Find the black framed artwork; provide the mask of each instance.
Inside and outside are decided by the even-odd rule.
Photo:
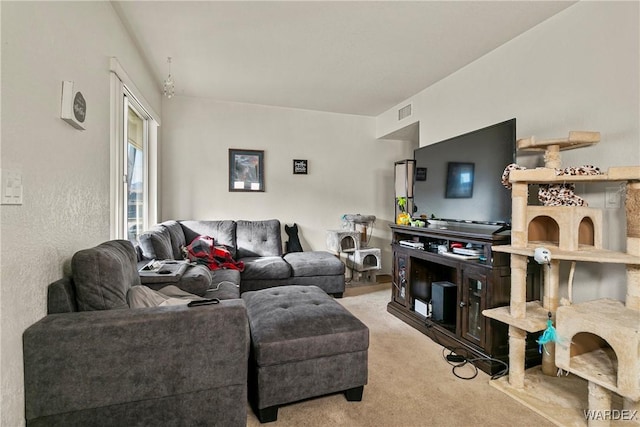
[[[265,192],[264,169],[264,150],[233,149],[229,149],[229,192]]]
[[[293,162],[293,174],[307,174],[308,172],[308,160],[294,159]]]

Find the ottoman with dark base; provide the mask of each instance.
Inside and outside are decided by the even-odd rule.
[[[276,421],[278,406],[305,399],[343,391],[350,402],[362,400],[363,387],[367,382],[367,354],[369,342],[369,330],[365,325],[320,288],[312,285],[292,285],[246,292],[241,295],[246,304],[251,336],[251,351],[249,377],[249,391],[252,407],[261,422]]]

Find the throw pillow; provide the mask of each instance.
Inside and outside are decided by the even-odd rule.
[[[170,220],[163,222],[159,225],[166,228],[169,232],[172,249],[173,258],[177,260],[180,259],[184,259],[183,249],[186,245],[185,235],[181,225],[177,221],[173,220]]]
[[[158,225],[153,227],[149,230],[142,233],[138,236],[138,241],[142,250],[143,256],[147,259],[165,260],[170,259],[174,259],[174,255],[172,247],[170,231],[166,227]]]

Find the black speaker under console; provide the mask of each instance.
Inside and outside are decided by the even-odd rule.
[[[433,282],[431,286],[432,302],[432,320],[433,320],[447,324],[455,323],[456,317],[456,311],[457,289],[456,285],[450,282],[444,281]]]

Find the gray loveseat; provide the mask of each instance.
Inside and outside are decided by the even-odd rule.
[[[240,293],[285,285],[314,285],[336,297],[341,297],[345,289],[344,264],[333,255],[325,251],[283,253],[281,224],[277,219],[260,221],[200,220],[165,221],[144,232],[138,237],[142,258],[141,264],[147,263],[151,260],[174,260],[183,258],[182,249],[200,235],[213,237],[217,245],[224,245],[230,252],[233,258],[244,263],[244,270],[240,272],[235,270],[216,270],[208,272],[211,277],[207,279],[207,267],[201,266],[197,269],[190,269],[181,279],[180,287],[190,293],[199,294],[221,282],[227,280],[240,285]]]
[[[126,295],[140,283],[135,249],[129,241],[115,240],[76,253],[72,259],[72,277],[53,282],[48,289],[48,315],[27,329],[23,336],[25,388],[25,413],[27,426],[158,426],[181,425],[246,426],[247,370],[250,338],[245,302],[236,295],[235,299],[221,300],[219,304],[196,307],[184,305],[129,309]]]

